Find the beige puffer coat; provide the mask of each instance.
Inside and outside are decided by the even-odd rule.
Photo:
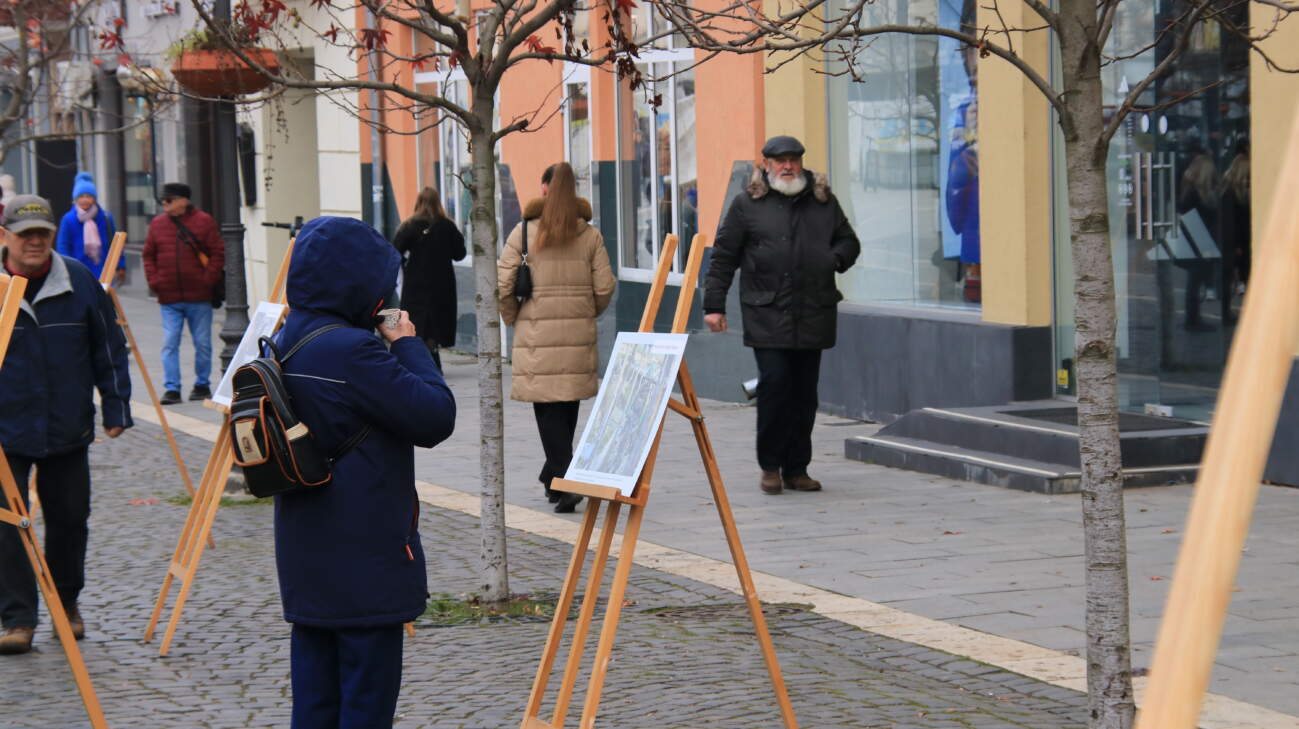
[[[535,245],[543,202],[540,198],[530,201],[523,211],[529,239],[528,263],[533,279],[533,296],[519,305],[512,292],[521,258],[523,223],[511,232],[498,264],[499,299],[502,318],[507,326],[514,326],[512,399],[528,402],[557,402],[582,400],[596,395],[598,388],[598,363],[596,317],[609,305],[616,283],[600,231],[588,224],[592,213],[588,201],[579,200],[584,220],[579,221],[576,238],[562,245],[547,245],[538,251]]]

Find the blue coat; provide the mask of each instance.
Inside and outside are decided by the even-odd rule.
[[[309,222],[298,235],[288,274],[287,295],[291,312],[275,340],[282,353],[315,328],[339,322],[348,326],[313,339],[287,363],[284,380],[296,411],[327,454],[368,424],[373,429],[363,442],[336,461],[331,483],[309,492],[276,496],[275,523],[276,558],[285,617],[288,622],[328,628],[386,626],[410,621],[422,613],[427,599],[426,568],[418,531],[418,501],[414,484],[414,446],[432,447],[452,434],[455,417],[455,401],[426,346],[417,336],[400,339],[389,348],[373,333],[373,319],[386,293],[394,289],[400,258],[391,245],[370,226],[355,219],[324,217]]]
[[[46,280],[32,302],[24,299],[0,374],[0,442],[7,454],[37,459],[85,447],[94,439],[94,408],[91,389],[99,387],[105,427],[132,426],[129,405],[131,388],[124,334],[116,322],[116,313],[108,296],[88,268],[69,258],[54,253]]]
[[[110,213],[100,207],[95,219],[102,244],[100,259],[97,263],[90,260],[84,251],[84,226],[77,218],[76,205],[63,216],[58,229],[55,250],[59,253],[77,260],[87,267],[97,280],[101,274],[104,260],[107,256],[112,239],[116,231],[114,219]],[[118,268],[125,268],[125,255],[119,259]]]

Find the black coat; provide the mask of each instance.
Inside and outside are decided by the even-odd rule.
[[[455,342],[457,310],[456,284],[452,261],[462,260],[466,255],[465,241],[461,233],[450,219],[442,217],[433,222],[426,218],[410,218],[401,225],[394,236],[393,244],[402,255],[410,254],[403,267],[404,280],[401,301],[420,337],[435,340],[440,346],[452,346]]]
[[[742,271],[740,287],[745,345],[756,348],[827,349],[835,345],[837,304],[843,298],[835,285],[835,273],[842,273],[854,263],[861,249],[857,238],[824,177],[805,173],[809,182],[802,193],[792,197],[770,190],[764,173],[758,170],[744,193],[736,196],[718,230],[705,283],[704,312],[725,313],[726,294],[737,267]]]

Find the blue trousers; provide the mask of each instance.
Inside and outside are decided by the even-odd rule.
[[[164,390],[181,392],[181,376],[179,356],[183,327],[188,322],[195,350],[195,385],[210,386],[211,358],[211,333],[213,310],[210,302],[179,302],[161,305],[164,341],[161,353],[164,371]]]
[[[291,637],[292,729],[391,729],[400,687],[404,636],[401,625],[372,628],[327,629],[294,624]]]

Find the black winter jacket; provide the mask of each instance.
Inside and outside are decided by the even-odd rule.
[[[393,244],[399,253],[410,255],[403,268],[404,276],[401,302],[421,338],[434,340],[442,346],[449,347],[455,344],[457,318],[456,280],[452,262],[464,259],[467,254],[464,237],[452,221],[444,217],[433,221],[423,218],[410,218],[399,227],[393,239]]]
[[[835,345],[837,304],[843,298],[835,286],[835,273],[843,273],[854,263],[861,249],[858,240],[824,176],[804,172],[809,182],[801,194],[790,197],[770,189],[765,172],[756,170],[744,194],[736,196],[718,230],[705,282],[704,313],[725,313],[726,295],[737,267],[742,271],[740,287],[745,345],[756,348],[827,349]]]
[[[94,436],[93,388],[100,390],[104,427],[131,427],[130,403],[131,385],[125,339],[111,301],[90,270],[76,260],[54,253],[48,276],[32,302],[23,301],[0,375],[0,442],[7,454],[37,459],[89,446]]]

